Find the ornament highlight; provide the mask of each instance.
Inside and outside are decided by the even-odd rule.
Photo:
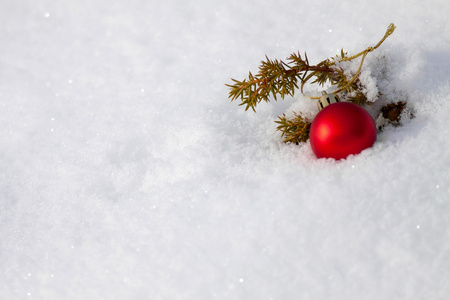
[[[357,154],[373,145],[376,140],[377,131],[374,120],[366,110],[355,104],[348,102],[332,103],[322,109],[316,116],[311,125],[309,136],[312,149],[318,158],[327,158],[342,159],[352,154]]]

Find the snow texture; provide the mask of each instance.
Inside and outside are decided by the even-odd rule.
[[[67,1],[45,0],[5,0],[0,5],[0,294],[1,299],[358,299],[450,299],[450,21],[450,2],[442,0],[316,1],[272,0],[189,1],[89,0]],[[295,109],[313,118],[317,105],[298,93],[294,97],[259,105],[255,115],[227,99],[229,78],[243,79],[251,69],[254,73],[263,57],[284,59],[293,51],[307,52],[311,63],[339,54],[342,47],[352,55],[378,42],[391,21],[398,27],[379,49],[368,55],[360,78],[366,85],[366,93],[375,102],[368,110],[374,115],[381,103],[406,99],[415,117],[409,120],[405,114],[402,127],[387,126],[373,147],[341,161],[314,158],[309,142],[299,146],[283,144],[275,128],[276,116]],[[307,86],[308,93],[320,93],[318,86]]]

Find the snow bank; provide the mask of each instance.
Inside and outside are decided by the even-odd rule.
[[[450,4],[439,1],[361,1],[357,3],[277,1],[228,1],[221,3],[204,1],[126,2],[97,0],[70,2],[45,0],[1,3],[0,56],[0,240],[0,294],[6,299],[445,299],[450,296],[450,175],[449,132]],[[340,162],[315,158],[308,143],[300,146],[282,144],[273,122],[278,115],[296,108],[313,117],[315,105],[298,94],[291,99],[260,105],[255,115],[228,101],[225,84],[256,69],[264,55],[283,59],[294,51],[306,51],[311,62],[335,55],[341,47],[353,54],[377,42],[392,21],[398,29],[377,51],[369,55],[362,75],[373,98],[379,88],[388,100],[406,97],[415,117],[400,127],[388,127],[380,134],[374,147]]]

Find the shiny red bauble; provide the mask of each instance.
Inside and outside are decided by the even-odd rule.
[[[313,151],[318,158],[329,158],[340,159],[345,158],[349,155],[359,153],[363,150],[372,146],[376,139],[377,132],[374,120],[366,110],[355,104],[348,102],[339,102],[327,106],[319,112],[311,124],[310,133],[310,143]]]

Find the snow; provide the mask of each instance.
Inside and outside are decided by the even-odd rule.
[[[0,177],[0,293],[2,299],[448,299],[450,295],[450,140],[450,22],[450,3],[442,0],[420,1],[278,1],[140,1],[89,1],[23,0],[0,3]],[[295,109],[313,117],[317,105],[298,93],[292,98],[260,105],[253,114],[227,99],[229,78],[243,79],[265,57],[283,59],[295,51],[306,52],[311,63],[338,54],[341,48],[354,54],[379,41],[391,21],[398,27],[380,48],[367,56],[361,77],[375,103],[369,111],[375,115],[377,88],[385,95],[385,100],[406,99],[415,116],[398,127],[387,126],[373,147],[341,161],[314,158],[309,143],[299,146],[282,144],[275,122],[277,116]],[[310,93],[321,92],[314,86],[307,86]]]

